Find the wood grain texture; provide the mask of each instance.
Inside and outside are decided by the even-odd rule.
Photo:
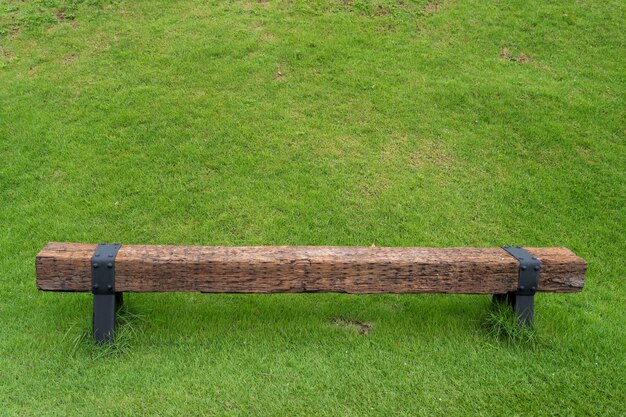
[[[122,245],[116,259],[116,290],[126,292],[197,292],[230,293],[334,292],[347,293],[447,293],[486,294],[503,293],[516,290],[518,276],[518,262],[501,248],[333,247],[218,247]],[[90,259],[97,245],[73,243],[48,243],[36,257],[37,288],[47,291],[90,291],[91,280]],[[566,248],[525,248],[543,262],[538,291],[557,292],[574,292],[582,290],[587,266],[585,261]]]

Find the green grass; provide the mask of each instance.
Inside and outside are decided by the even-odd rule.
[[[626,276],[626,95],[626,7],[623,2],[495,1],[283,1],[253,2],[0,1],[0,416],[85,415],[408,415],[574,415],[626,415],[626,324],[624,280]],[[117,344],[105,348],[93,345],[90,336],[91,298],[89,294],[39,293],[35,287],[34,257],[47,241],[114,242],[145,244],[268,245],[490,246],[507,244],[569,247],[590,263],[584,292],[577,294],[538,294],[536,327],[530,334],[515,333],[505,312],[491,311],[489,297],[452,295],[358,296],[331,294],[269,295],[140,294],[127,295]]]

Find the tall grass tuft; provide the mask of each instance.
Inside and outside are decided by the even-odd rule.
[[[538,343],[537,335],[533,326],[528,326],[520,325],[517,317],[511,307],[505,303],[493,303],[491,308],[487,310],[486,314],[483,318],[483,327],[487,332],[489,336],[500,342],[513,345],[521,345],[529,347],[536,347]]]
[[[85,329],[74,336],[71,340],[70,353],[75,356],[82,352],[86,353],[91,355],[93,359],[100,359],[104,357],[118,356],[130,353],[135,341],[140,335],[142,331],[141,323],[145,318],[129,310],[126,303],[117,311],[117,323],[115,331],[115,338],[113,342],[100,345],[94,342],[91,328]],[[66,337],[70,333],[71,329],[67,332]]]

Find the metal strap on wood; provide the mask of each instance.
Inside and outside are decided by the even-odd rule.
[[[507,246],[503,246],[502,249],[515,258],[519,263],[519,275],[517,289],[514,293],[506,295],[507,302],[512,305],[520,323],[524,325],[532,325],[534,314],[534,296],[537,290],[539,282],[541,269],[541,261],[529,252],[523,248],[518,246],[514,247]],[[503,297],[501,295],[497,300],[502,301]]]
[[[122,244],[99,244],[91,258],[92,285],[91,289],[94,296],[93,303],[93,332],[96,342],[101,343],[109,342],[114,339],[116,310],[122,301],[122,293],[115,293],[115,259]]]

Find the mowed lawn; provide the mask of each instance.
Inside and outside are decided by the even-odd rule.
[[[437,415],[626,416],[626,4],[622,1],[322,1],[30,1],[0,0],[0,416],[170,416],[233,415],[240,416]],[[117,343],[105,348],[91,342],[91,295],[36,291],[34,256],[49,241],[198,245],[501,246],[567,246],[590,263],[583,293],[537,295],[535,330],[507,335],[506,316],[491,309],[489,296],[297,294],[287,295],[127,294]]]

